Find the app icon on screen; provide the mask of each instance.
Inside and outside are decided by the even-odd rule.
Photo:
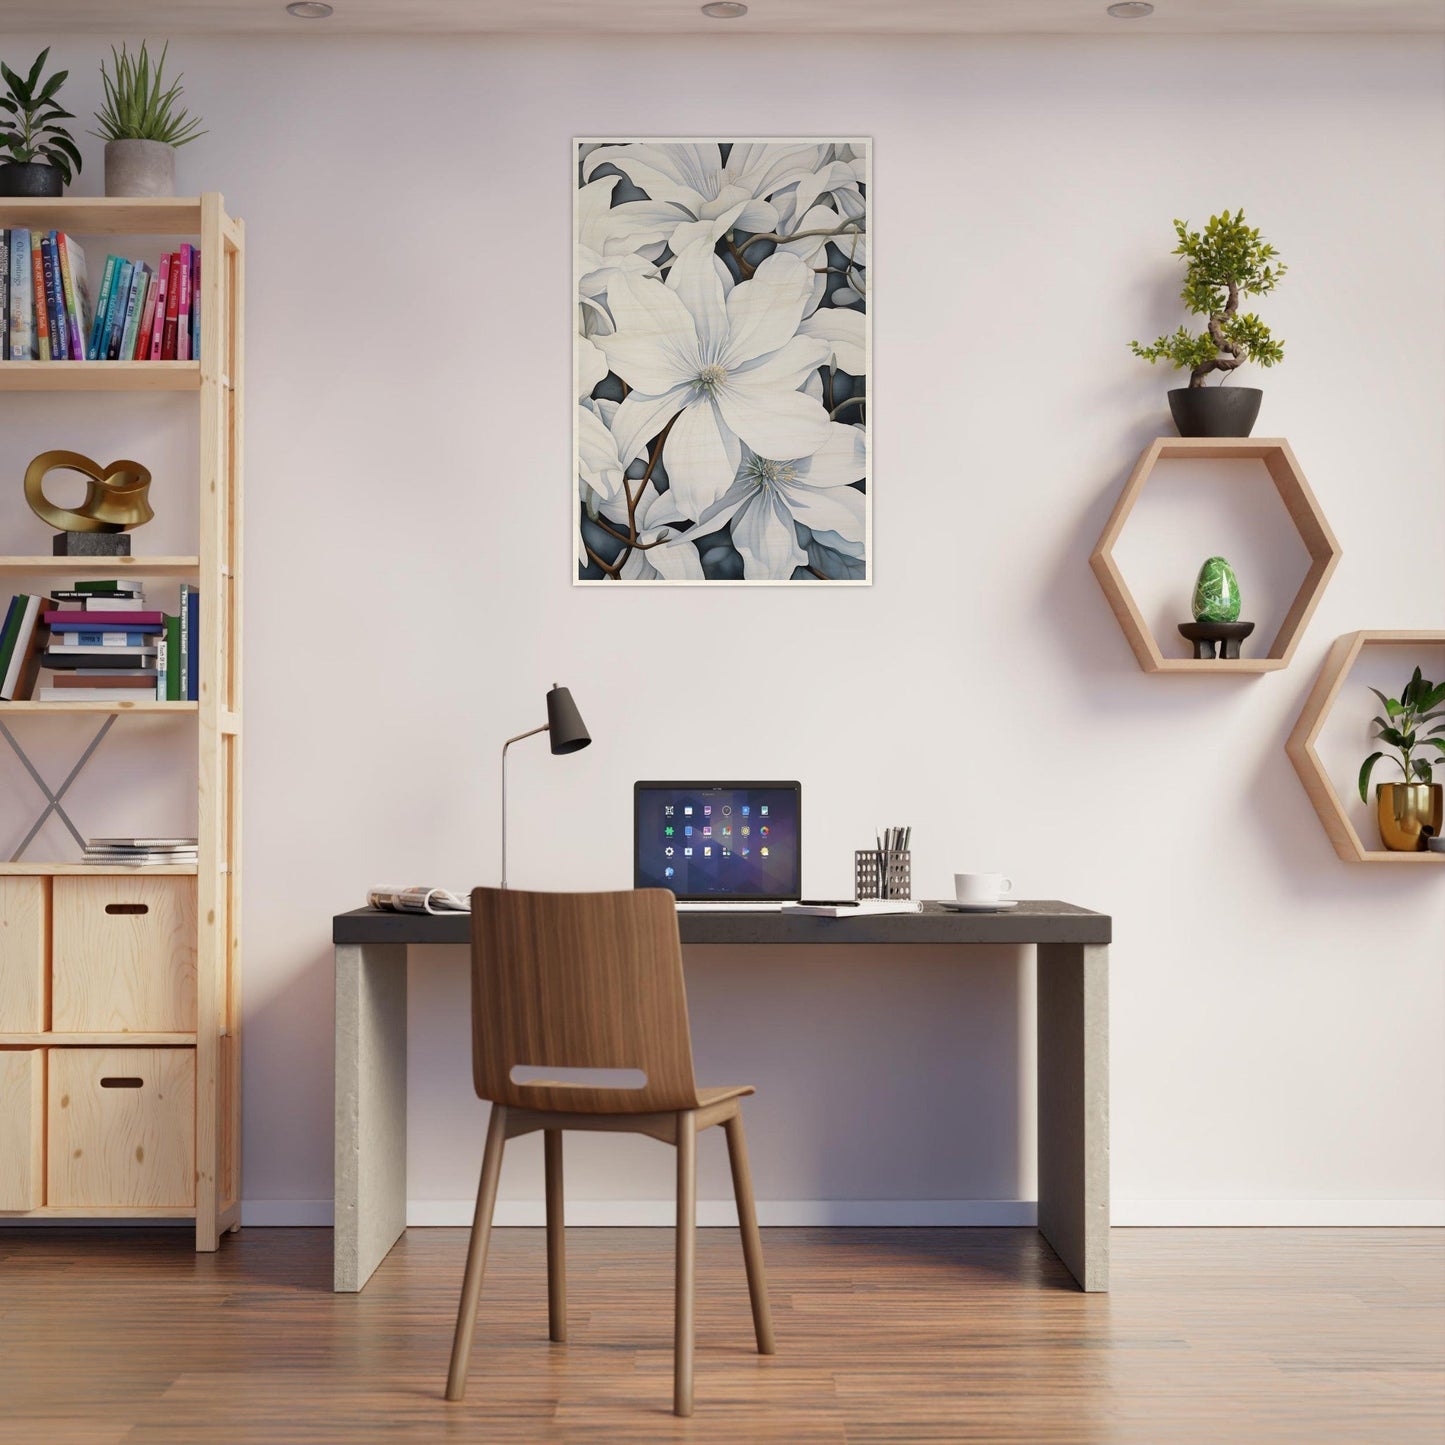
[[[750,836],[750,825],[743,825],[741,828],[741,835],[744,837]]]
[[[769,849],[765,846],[760,849],[761,856],[765,857],[769,856]]]
[[[760,828],[760,836],[765,837],[769,836],[769,827],[763,824]]]
[[[684,816],[691,816],[693,812],[693,807],[690,805],[684,805]]]
[[[690,847],[684,847],[684,856],[689,857],[693,855],[693,849]]]
[[[722,812],[724,816],[730,815],[732,810],[730,805],[723,805]]]
[[[712,852],[711,846],[705,846],[703,850],[703,855],[706,857],[710,857]]]
[[[721,856],[724,858],[730,857],[731,855],[729,848],[724,847],[721,852]]]
[[[689,837],[693,835],[693,826],[689,824],[684,826],[684,836]]]
[[[760,815],[765,817],[769,815],[769,805],[764,804],[759,806]]]
[[[665,816],[670,817],[674,815],[674,805],[665,805],[664,811]]]
[[[675,850],[673,846],[669,845],[664,850],[666,856],[670,857],[674,856]]]
[[[712,808],[710,804],[704,805],[704,816],[711,816]]]
[[[731,835],[731,828],[725,825],[721,828],[721,835],[727,837]]]
[[[667,825],[664,830],[665,836],[670,837],[674,836],[675,830],[673,825]]]
[[[740,855],[744,857],[748,857],[750,852],[749,847],[745,846],[740,849]]]
[[[750,813],[750,806],[745,804],[741,808],[742,816],[747,817]]]
[[[675,869],[669,865],[664,871],[664,876],[670,878],[675,876]]]
[[[702,831],[704,836],[711,836],[712,831],[710,825],[704,825]]]

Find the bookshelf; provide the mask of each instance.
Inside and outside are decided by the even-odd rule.
[[[126,236],[200,243],[200,358],[183,362],[0,362],[0,425],[10,437],[20,436],[26,410],[5,393],[183,392],[171,406],[198,408],[198,547],[195,554],[68,559],[33,554],[0,555],[0,591],[56,587],[69,578],[118,576],[191,582],[200,588],[199,699],[191,702],[0,702],[0,720],[18,734],[60,713],[88,713],[124,728],[124,714],[176,715],[197,731],[195,805],[198,863],[130,868],[25,860],[0,862],[0,915],[6,945],[0,952],[0,1213],[9,1218],[193,1220],[197,1251],[215,1251],[223,1234],[240,1226],[241,625],[244,227],[212,192],[198,197],[152,200],[81,198],[0,200],[0,226],[64,231],[79,238],[106,238],[95,250],[119,249]],[[182,1018],[160,1024],[123,1016],[138,1000]],[[65,1006],[96,1011],[83,1029],[59,1025]],[[61,1079],[100,1087],[74,1101],[51,1086]],[[121,1148],[127,1130],[153,1141],[147,1149]],[[103,746],[90,766],[104,770]]]

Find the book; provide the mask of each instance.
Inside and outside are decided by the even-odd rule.
[[[156,688],[156,674],[154,670],[134,669],[89,669],[58,675],[52,680],[52,686],[63,689],[86,690],[101,687],[144,689],[154,692]]]
[[[157,671],[155,695],[157,701],[168,701],[169,663],[169,647],[166,635],[162,634],[158,642],[155,657]]]
[[[200,353],[200,275],[201,253],[198,247],[192,249],[192,268],[190,313],[191,319],[191,344],[190,355],[192,359],[199,359]]]
[[[52,647],[63,652],[75,652],[94,647],[118,647],[137,648],[152,645],[154,641],[154,634],[158,629],[131,631],[101,631],[99,623],[91,623],[93,630],[84,631],[62,630],[58,634],[53,626]],[[86,614],[71,614],[81,616]]]
[[[134,345],[129,359],[144,360],[148,357],[159,283],[158,275],[148,274],[144,305],[141,312]]]
[[[59,589],[52,591],[51,596],[57,603],[70,602],[90,603],[97,600],[143,602],[143,592],[139,589],[117,589],[113,591],[86,591],[77,587],[70,589]]]
[[[166,650],[165,685],[165,701],[179,701],[182,697],[181,688],[182,666],[181,632],[182,618],[178,615],[166,617],[164,642]]]
[[[470,896],[465,893],[459,894],[445,889],[422,886],[405,887],[378,887],[367,890],[367,902],[369,907],[380,910],[431,914],[470,913]]]
[[[136,267],[130,260],[121,259],[118,268],[107,323],[106,335],[103,342],[102,359],[114,360],[119,358],[120,339]]]
[[[913,914],[921,911],[920,903],[910,900],[864,900],[852,903],[783,903],[779,911],[784,914],[845,919],[849,917],[873,916],[893,914]]]
[[[193,852],[198,850],[198,837],[105,837],[88,839],[85,846],[89,848],[132,849],[138,848],[153,851],[165,849],[185,849]]]
[[[4,678],[0,685],[0,699],[11,701],[23,700],[31,697],[44,648],[45,628],[41,621],[44,598],[36,596],[25,596],[25,607],[14,641]]]
[[[72,590],[81,593],[133,593],[133,595],[140,595],[142,588],[114,579],[86,579],[76,581]]]
[[[51,359],[49,332],[48,297],[45,280],[42,243],[43,232],[30,232],[31,287],[33,296],[37,358],[48,363]]]
[[[161,360],[175,360],[176,355],[179,291],[179,253],[169,256],[169,277],[161,355]]]
[[[71,612],[83,611],[91,615],[134,610],[140,600],[133,594],[110,596],[95,594],[81,594],[77,597],[67,597],[63,594],[52,594],[57,603],[79,604],[59,609]]]
[[[177,343],[177,360],[191,360],[192,249],[189,244],[183,243],[179,251],[178,266],[180,274],[180,292],[178,300]]]
[[[158,611],[127,611],[110,613],[106,618],[106,630],[159,631],[164,619],[164,614]],[[95,630],[93,624],[87,625],[84,621],[84,615],[71,612],[48,611],[44,620],[53,627],[77,631]]]
[[[153,360],[161,360],[164,328],[167,309],[171,256],[168,254],[162,257],[157,269],[156,300],[150,337],[148,359]]]
[[[90,306],[86,260],[83,247],[66,233],[60,232],[57,237],[61,271],[69,328],[69,357],[75,360],[84,360],[87,355],[86,344]]]
[[[101,282],[96,298],[95,309],[87,347],[87,357],[92,360],[103,359],[103,341],[108,324],[108,313],[113,297],[114,284],[120,258],[110,253],[106,260]]]
[[[10,260],[9,233],[7,229],[0,228],[0,360],[10,360],[10,289],[9,278]]]
[[[0,628],[0,681],[4,678],[14,646],[15,636],[24,611],[25,599],[24,594],[11,597],[3,624]]]
[[[150,273],[148,267],[141,263],[137,263],[133,276],[132,284],[123,321],[118,355],[118,359],[130,359],[134,352],[141,311],[144,304],[144,297]]]
[[[107,702],[122,702],[133,703],[144,699],[138,697],[132,688],[95,688],[82,693],[59,687],[47,686],[38,689],[35,700],[46,702],[71,702],[76,703]]]
[[[30,267],[29,230],[25,228],[13,228],[9,231],[10,243],[10,357],[15,360],[32,360],[36,356],[33,323],[33,304]]]
[[[100,666],[127,669],[157,666],[158,648],[74,648],[58,649],[50,646],[42,655],[42,666],[54,672]]]
[[[182,624],[183,682],[183,699],[189,701],[199,701],[199,652],[200,644],[199,621],[199,592],[194,588],[184,584],[181,589],[184,611]]]
[[[46,291],[48,327],[52,360],[68,360],[68,329],[63,302],[56,244],[56,233],[52,231],[41,236],[42,265]]]

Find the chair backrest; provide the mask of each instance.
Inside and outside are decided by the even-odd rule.
[[[698,1107],[674,895],[662,889],[574,894],[479,888],[472,893],[472,1005],[474,1081],[479,1097],[511,1107],[586,1113],[642,1113],[692,1109]],[[639,1088],[513,1081],[512,1070],[518,1067],[549,1069],[621,1069],[641,1071],[647,1081]]]

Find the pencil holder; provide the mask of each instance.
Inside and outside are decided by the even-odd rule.
[[[855,899],[859,901],[872,900],[911,900],[911,853],[907,851],[874,850],[855,851]]]

